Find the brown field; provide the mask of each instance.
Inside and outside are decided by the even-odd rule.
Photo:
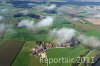
[[[87,30],[90,29],[94,29],[95,27],[95,26],[87,24],[84,24],[79,21],[75,22],[72,23],[75,25],[75,28],[79,28],[85,30],[83,29]]]
[[[87,18],[84,20],[86,20],[91,23],[95,25],[100,25],[100,19],[92,18]]]
[[[24,45],[24,41],[12,41],[14,40],[10,41],[6,40],[6,41],[1,42],[0,47],[0,66],[11,66],[11,65],[19,52],[23,46]]]
[[[86,20],[82,19],[83,22],[88,23],[86,24],[81,23],[81,21],[73,22],[71,23],[75,25],[74,28],[84,30],[89,30],[94,29],[100,32],[100,26],[96,25],[94,25],[90,23]]]

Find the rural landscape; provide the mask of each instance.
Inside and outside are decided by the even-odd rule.
[[[100,0],[53,0],[0,0],[0,66],[100,66]]]

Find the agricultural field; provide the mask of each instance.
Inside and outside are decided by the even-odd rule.
[[[69,7],[70,6],[70,8],[78,8],[80,6],[65,5],[66,6],[58,6],[54,4],[46,5],[48,4],[43,4],[41,5],[37,4],[32,8],[18,8],[13,5],[9,3],[0,3],[0,66],[84,66],[86,63],[82,63],[80,60],[80,63],[77,63],[78,57],[82,58],[86,57],[90,57],[90,59],[89,60],[91,60],[91,57],[95,57],[93,58],[96,59],[100,58],[100,26],[99,24],[100,20],[98,19],[91,19],[87,18],[85,18],[92,14],[91,13],[85,12],[83,12],[86,10],[82,10],[84,11],[77,14],[75,13],[70,14],[69,12],[65,14],[66,13],[58,11],[58,10],[59,7],[69,8]],[[45,52],[47,56],[47,59],[54,58],[58,59],[61,58],[67,58],[74,59],[73,62],[68,62],[64,63],[60,62],[56,63],[49,63],[49,61],[46,63],[42,63],[40,62],[41,54],[43,52]],[[39,56],[38,51],[36,52],[37,54],[35,56],[32,49],[35,48],[35,50],[41,48],[41,46],[42,44],[42,47],[43,49],[45,45],[46,46],[46,50],[41,52]],[[94,63],[90,63],[90,65],[87,62],[87,65],[92,66],[96,61]],[[38,45],[37,40],[38,42],[40,41],[41,45],[40,45]],[[85,62],[89,61],[85,60]],[[61,1],[63,0],[59,0]]]
[[[24,45],[22,49],[16,58],[16,59],[12,65],[13,66],[20,66],[18,65],[25,66],[45,66],[48,64],[44,64],[40,63],[40,62],[39,58],[35,56],[31,56],[30,53],[29,49],[30,50],[33,46],[34,48],[35,44],[34,41],[27,41]],[[88,51],[88,49],[82,46],[77,46],[79,47],[65,48],[56,48],[47,50],[48,59],[51,58],[62,58],[60,57],[67,58],[76,58],[80,56],[82,54],[83,54]],[[70,63],[66,64],[68,63],[53,63],[48,66],[56,66],[60,65],[67,66],[65,65],[69,66],[72,64]]]
[[[93,18],[91,19],[87,18],[86,20],[95,25],[100,25],[100,19]]]
[[[76,58],[81,56],[79,55],[81,55],[88,51],[89,50],[81,46],[78,47],[68,48],[58,49],[60,48],[56,49],[51,49],[47,51],[48,56],[48,60],[50,58],[62,58],[60,57],[67,58],[71,58],[78,59]],[[52,63],[48,66],[62,66],[60,65],[65,66],[68,65],[66,66],[71,66],[73,64],[71,63]],[[74,49],[74,50],[73,51],[73,49]],[[57,52],[58,51],[60,52]]]
[[[21,49],[23,47],[24,43],[23,41],[13,41],[9,40],[11,41],[8,40],[6,41],[2,41],[0,45],[0,65],[3,66],[11,66],[12,63]]]
[[[98,26],[94,25],[83,19],[80,19],[84,22],[83,24],[80,20],[76,22],[73,22],[71,23],[75,25],[74,28],[83,33],[84,33],[89,36],[95,36],[99,38],[100,34],[99,35],[100,31],[100,26]]]
[[[37,57],[32,56],[30,52],[30,51],[34,46],[35,48],[35,44],[34,41],[26,41],[22,49],[16,58],[16,59],[12,65],[13,66],[45,66],[43,65],[47,66],[44,64],[41,65],[39,62],[39,58]]]

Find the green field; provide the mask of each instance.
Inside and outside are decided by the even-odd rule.
[[[79,56],[83,54],[89,49],[87,49],[82,46],[76,46],[78,47],[67,48],[63,48],[53,49],[49,49],[47,52],[48,58],[63,58],[61,57],[66,58],[72,58],[76,59],[77,57],[81,57]],[[71,66],[72,63],[68,62],[70,63],[53,63],[48,66]]]
[[[16,59],[13,64],[12,66],[45,66],[47,65],[39,62],[39,57],[31,56],[30,53],[30,49],[34,47],[34,41],[27,41],[22,49],[16,58]],[[89,50],[84,47],[80,45],[76,47],[64,48],[56,48],[47,50],[47,53],[48,59],[51,58],[63,58],[61,57],[66,58],[75,58],[75,59],[86,52],[87,51]],[[48,66],[62,66],[60,65],[65,66],[70,66],[71,63],[66,64],[68,63],[53,63]]]
[[[49,39],[48,35],[49,31],[54,29],[57,28],[55,29],[60,29],[64,27],[68,28],[72,28],[79,32],[80,33],[82,33],[88,36],[94,36],[100,39],[100,26],[96,26],[85,20],[81,18],[80,19],[84,21],[87,24],[83,24],[83,23],[79,21],[73,22],[68,22],[71,20],[67,20],[68,15],[58,15],[57,13],[53,14],[51,13],[47,13],[43,11],[35,10],[34,8],[32,9],[28,9],[30,14],[36,14],[46,16],[52,16],[54,17],[54,21],[52,25],[48,27],[44,27],[36,31],[32,31],[25,28],[19,28],[21,29],[16,28],[15,24],[19,23],[20,20],[27,19],[34,20],[35,22],[35,23],[40,21],[42,19],[37,19],[28,17],[24,16],[26,17],[22,17],[14,18],[13,16],[9,15],[10,14],[13,14],[18,13],[18,11],[25,10],[24,8],[17,8],[9,6],[8,5],[4,6],[6,4],[0,4],[3,6],[1,7],[0,8],[3,8],[8,7],[9,10],[12,10],[8,13],[0,13],[1,16],[6,16],[6,19],[4,21],[0,21],[1,23],[3,22],[9,25],[10,23],[12,26],[13,27],[8,27],[5,32],[4,35],[3,39],[0,39],[0,49],[3,45],[2,44],[3,40],[13,40],[11,41],[16,40],[25,41],[25,43],[18,55],[16,57],[13,63],[12,62],[12,66],[47,66],[47,64],[41,63],[39,61],[39,57],[31,55],[30,49],[31,50],[34,46],[35,48],[35,41],[41,41],[48,42],[52,42],[53,39]],[[63,57],[64,58],[74,58],[76,60],[77,57],[81,57],[79,56],[82,55],[88,51],[89,49],[80,44],[80,45],[72,47],[60,48],[56,48],[48,49],[46,52],[49,60],[49,58],[57,58],[58,58],[58,59]],[[72,63],[63,63],[59,62],[61,63],[52,63],[48,65],[50,66],[71,66]],[[91,53],[84,56],[88,57],[91,56],[91,57],[96,55],[97,53],[98,52],[93,50],[93,51],[92,53],[92,49],[91,52]],[[85,17],[90,14],[84,13],[80,13],[77,15],[84,17]],[[15,30],[13,31],[7,31],[10,29]],[[9,47],[10,46],[5,45],[6,46],[7,46],[8,49]],[[41,5],[42,7],[45,5]],[[80,64],[80,66],[84,66],[82,65]],[[76,26],[73,26],[74,25]],[[2,55],[2,52],[1,53]]]

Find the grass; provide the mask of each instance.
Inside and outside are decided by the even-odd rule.
[[[15,28],[12,29],[14,29],[16,33],[12,34],[14,33],[10,33],[6,32],[4,38],[5,39],[14,39],[21,40],[30,41],[35,40],[35,41],[39,40],[44,41],[49,41],[47,38],[47,36],[50,28],[51,29],[57,28],[58,29],[64,27],[68,27],[69,28],[73,26],[70,24],[71,23],[67,21],[64,17],[65,16],[57,16],[56,14],[56,17],[52,26],[50,27],[45,27],[38,30],[38,32],[41,32],[37,34],[28,30],[24,28],[25,29],[21,28],[19,29]],[[15,20],[21,19],[20,18],[16,19],[15,17]],[[14,19],[13,18],[13,20],[14,20]],[[16,21],[16,22],[17,22],[18,21]],[[11,23],[11,22],[10,21],[10,23]],[[27,38],[26,39],[26,37],[27,37]]]
[[[57,48],[53,49],[49,49],[47,52],[48,58],[63,58],[61,57],[66,58],[74,58],[74,59],[78,57],[80,57],[80,55],[81,55],[87,51],[87,49],[82,46],[78,46],[78,47],[64,48],[59,48],[55,49]],[[70,63],[53,63],[48,66],[70,66],[72,64]]]
[[[39,62],[39,58],[32,56],[30,56],[30,49],[34,47],[34,41],[39,40],[44,41],[46,42],[50,40],[46,39],[49,37],[47,37],[48,31],[50,29],[42,29],[40,30],[44,32],[36,34],[26,30],[27,29],[14,29],[18,32],[15,34],[10,33],[12,34],[10,34],[6,33],[5,35],[5,39],[14,39],[21,40],[25,40],[26,42],[24,46],[16,58],[16,59],[12,65],[13,66],[45,66],[45,64],[40,64]],[[61,48],[49,49],[47,52],[48,58],[62,58],[60,57],[69,58],[76,58],[80,56],[80,55],[84,53],[89,49],[84,48],[86,47],[80,46],[76,46],[78,47],[65,48]],[[31,14],[32,13],[33,13],[41,15],[47,15],[54,16],[56,17],[53,24],[50,28],[52,29],[56,28],[59,29],[63,27],[72,28],[72,24],[65,19],[65,15],[61,16],[59,16],[56,14],[54,14],[46,13],[42,11],[38,11],[31,9],[29,9]],[[80,32],[84,32],[86,35],[91,36],[95,36],[99,38],[100,38],[100,32],[96,30],[99,28],[94,27],[96,28],[92,27],[92,29],[91,26],[93,26],[93,25],[89,23],[86,21],[84,21],[88,24],[85,24],[85,25],[79,22],[76,28],[75,29]],[[8,18],[9,22],[9,23],[13,24],[15,26],[16,23],[18,23],[18,20],[25,19],[32,19],[28,17],[15,18],[11,17]],[[70,63],[66,64],[60,63],[55,63],[48,65],[51,66],[69,66],[72,64]],[[17,14],[17,10],[23,10],[25,9],[15,8],[14,9],[9,7],[9,9],[13,9],[14,11],[11,12],[14,13],[16,12]],[[78,14],[82,16],[88,15],[86,14]],[[35,19],[34,19],[37,23],[39,21]],[[93,55],[97,54],[94,51]],[[2,14],[0,15],[4,15],[6,14]]]
[[[85,57],[86,59],[83,60],[86,61],[87,61],[87,65],[94,63],[95,63],[94,59],[92,59],[96,57],[96,56],[99,52],[100,51],[93,49],[95,50],[91,50]],[[85,63],[82,63],[82,62],[78,65],[80,66],[84,66]]]
[[[24,45],[24,46],[16,58],[16,59],[12,65],[13,66],[45,66],[45,64],[40,64],[39,62],[39,58],[29,55],[32,53],[30,53],[30,49],[31,49],[35,46],[34,41],[27,41]]]
[[[27,41],[24,45],[24,46],[16,58],[16,59],[12,65],[13,66],[46,66],[46,64],[43,64],[39,62],[39,57],[31,56],[30,55],[30,49],[34,47],[35,45],[34,46],[34,41]],[[81,46],[66,48],[61,48],[49,49],[47,52],[48,58],[63,58],[61,57],[66,58],[76,58],[80,56],[80,55],[84,53],[89,49],[87,49],[84,47],[80,45]],[[66,64],[62,63],[56,63],[58,64],[53,63],[53,64],[48,65],[51,66],[70,66],[71,64],[72,63],[67,64],[66,62]]]
[[[31,57],[30,54],[30,49],[34,46],[34,42],[32,41],[27,41],[24,45],[24,46],[16,58],[16,59],[12,65],[13,66],[28,66],[29,61]]]
[[[75,23],[75,28],[73,28],[80,32],[83,33],[88,36],[94,36],[99,38],[100,40],[100,33],[99,29],[100,27],[98,26],[96,26],[83,19],[80,19],[86,23],[88,24],[83,24],[79,21],[77,22],[73,22],[74,25]]]
[[[40,64],[39,62],[39,58],[33,57],[35,56],[30,56],[29,53],[30,55],[30,50],[33,46],[34,48],[34,42],[29,41],[27,42],[26,42],[23,48],[20,52],[13,64],[12,66],[45,66],[45,64]],[[66,48],[62,48],[56,49],[58,48],[53,49],[49,49],[47,52],[48,58],[63,58],[61,57],[66,58],[76,58],[85,53],[88,49],[84,48],[86,47],[81,46],[77,46],[77,47]],[[21,33],[19,33],[17,37],[21,39],[23,39],[24,37],[24,40],[30,40],[30,39],[33,40],[38,40],[47,41],[47,37],[46,39],[48,31],[48,30],[47,28],[44,32],[43,30],[43,33],[37,34],[31,34],[25,35],[23,34],[24,30],[21,31]],[[69,27],[67,28],[72,27],[72,25],[67,23],[67,21],[62,17],[64,16],[59,16],[61,17],[57,17],[52,27],[53,28],[59,28],[57,29],[64,27]],[[93,36],[100,37],[100,33],[95,29],[80,29],[82,28],[78,29],[75,29],[81,32],[83,32],[85,30],[85,32],[84,33],[89,36]],[[65,63],[67,64],[61,63],[54,63],[49,65],[50,66],[69,66],[72,64],[70,63]],[[28,38],[29,37],[33,37],[32,38]],[[26,36],[27,38],[27,39],[25,39]],[[95,54],[97,53],[92,53]],[[89,25],[91,25],[90,23]]]

